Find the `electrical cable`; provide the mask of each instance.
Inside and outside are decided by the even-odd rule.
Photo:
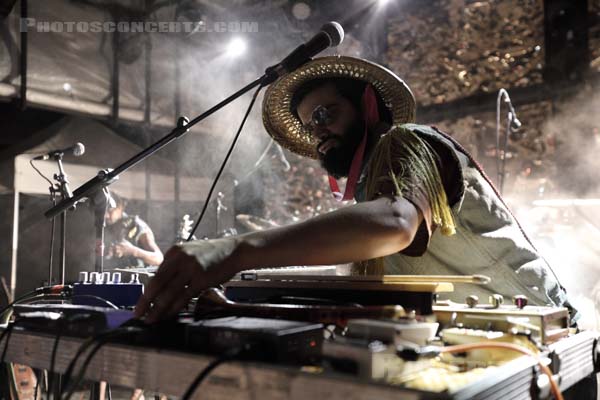
[[[11,334],[13,329],[14,329],[15,323],[10,323],[4,330],[0,336],[0,344],[4,338],[5,342],[1,357],[0,358],[0,364],[3,364],[7,350]]]
[[[72,295],[68,297],[68,299],[81,298],[89,298],[101,301],[110,307],[114,309],[118,309],[120,308],[113,303],[101,297],[93,295]]]
[[[214,190],[227,163],[234,149],[243,128],[256,100],[260,91],[264,86],[264,84],[260,84],[253,95],[248,107],[231,144],[225,157],[223,160],[215,178],[214,178],[203,206],[200,214],[186,241],[190,241],[193,237],[201,222],[205,214]]]
[[[26,301],[31,301],[35,302],[41,300],[52,298],[62,299],[66,300],[78,297],[91,298],[102,301],[114,309],[120,309],[111,302],[98,296],[90,295],[78,295],[67,297],[63,295],[47,294],[42,294],[47,290],[56,290],[54,286],[43,287],[27,293],[14,301],[4,308],[0,314],[1,315],[9,309],[13,307],[16,303]],[[1,356],[0,357],[0,364],[3,363],[8,346],[10,337],[15,325],[18,322],[13,323],[8,325],[7,327],[0,336],[0,344],[5,337],[6,337],[5,345]],[[58,343],[61,335],[59,330],[54,343],[51,358],[49,374],[52,375],[54,368]],[[54,379],[52,377],[48,390],[49,394],[53,386]],[[77,360],[81,354],[78,352],[73,361]],[[108,337],[108,338],[113,335],[114,331],[110,331]],[[85,369],[79,374],[83,375]],[[43,293],[36,295],[36,293]],[[65,386],[67,382],[65,379]],[[72,369],[71,365],[68,366]],[[79,350],[85,350],[85,348]],[[91,361],[91,356],[89,361]]]
[[[97,340],[105,335],[108,335],[112,333],[112,331],[108,331],[87,339],[81,345],[77,351],[75,355],[71,360],[67,367],[63,376],[64,377],[63,384],[64,389],[68,384],[76,363],[83,353]]]
[[[271,139],[253,166],[244,176],[239,179],[236,185],[238,185],[243,182],[259,169],[264,159],[273,145],[274,141],[275,140]]]
[[[536,359],[541,370],[548,376],[550,384],[551,390],[556,400],[564,400],[559,387],[553,377],[552,371],[543,363],[539,356],[527,348],[517,345],[509,343],[505,343],[484,341],[484,342],[446,346],[439,349],[439,353],[463,353],[471,350],[489,348],[496,348],[515,351],[526,355]]]
[[[34,390],[34,400],[37,400],[40,380],[41,380],[41,376],[39,376],[36,374],[34,374],[36,378],[36,384]],[[42,373],[39,374],[42,375]]]
[[[0,357],[0,365],[4,363],[5,357],[7,352],[10,339],[14,330],[14,329],[19,322],[20,321],[15,321],[8,325],[0,337],[0,344],[3,338],[5,338],[5,342],[4,347],[2,353]]]
[[[3,308],[0,312],[0,321],[4,313],[10,309],[16,304],[23,301],[34,297],[38,298],[50,294],[65,294],[65,291],[69,291],[73,288],[69,285],[55,285],[51,286],[47,286],[36,288],[35,290],[28,292],[21,296],[16,299]]]
[[[93,345],[92,349],[90,350],[81,366],[77,375],[70,387],[67,393],[63,398],[63,400],[69,400],[72,396],[77,387],[82,380],[85,373],[94,356],[100,349],[104,345],[111,339],[122,334],[136,333],[141,331],[140,327],[129,326],[114,329],[100,334],[87,340],[81,345],[73,359],[71,361],[64,375],[64,388],[66,389],[69,384],[74,371],[75,366],[78,360],[89,347]]]
[[[0,319],[4,314],[4,313],[10,309],[17,303],[29,297],[36,296],[34,295],[39,294],[39,288],[22,295],[13,301],[3,308],[0,312]]]
[[[34,165],[33,160],[32,158],[29,162],[33,169],[44,179],[49,183],[51,187],[55,187],[54,186],[53,182],[49,179]]]
[[[68,299],[65,296],[61,295],[44,294],[40,294],[26,299],[21,300],[18,304],[22,305],[27,304],[36,304],[40,303],[49,304],[56,304],[49,301],[64,301]]]
[[[77,376],[73,382],[71,388],[67,394],[64,398],[64,400],[69,400],[73,395],[75,390],[82,380],[88,367],[96,353],[100,350],[101,347],[108,343],[108,342],[113,336],[117,336],[123,333],[129,333],[138,332],[141,330],[136,327],[127,327],[123,328],[118,328],[115,330],[111,331],[114,335],[103,336],[100,340],[97,340],[95,345],[89,352],[81,367]]]
[[[220,365],[228,361],[235,359],[245,348],[238,347],[225,352],[223,355],[222,355],[209,363],[200,373],[194,380],[190,385],[181,398],[181,400],[188,400],[192,398],[192,396],[198,387],[206,378],[212,371]]]
[[[49,300],[66,301],[71,300],[75,298],[89,298],[94,299],[100,301],[104,303],[111,308],[116,309],[121,309],[113,303],[99,296],[91,295],[66,295],[42,294],[40,295],[34,296],[23,300],[19,303],[30,304],[36,304],[40,303],[49,304],[47,303],[43,303]],[[95,305],[90,307],[96,307]]]
[[[49,370],[48,369],[49,382],[47,390],[47,397],[49,400],[52,393],[53,395],[53,391],[55,383],[54,369],[55,367],[57,350],[59,341],[61,337],[63,325],[63,318],[61,318],[59,322],[59,328],[53,344],[50,363]]]
[[[88,353],[88,354],[81,366],[77,375],[73,381],[70,388],[63,400],[68,400],[70,399],[81,382],[90,363],[95,355],[100,349],[103,346],[107,343],[109,339],[108,337],[105,337],[95,342],[96,343]]]

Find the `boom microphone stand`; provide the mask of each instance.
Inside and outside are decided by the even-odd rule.
[[[190,128],[254,88],[267,86],[273,82],[279,77],[296,69],[329,46],[336,46],[343,40],[344,32],[342,27],[336,22],[330,22],[322,26],[320,31],[306,43],[299,46],[281,62],[266,69],[263,75],[189,122],[184,116],[180,118],[177,126],[169,134],[112,170],[102,170],[94,177],[75,190],[72,196],[64,199],[59,203],[44,213],[47,218],[52,218],[59,214],[64,212],[85,197],[89,197],[102,188],[107,186],[121,174],[173,141],[188,132]]]

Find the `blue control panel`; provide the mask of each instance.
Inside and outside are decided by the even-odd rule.
[[[110,272],[99,273],[93,272],[88,274],[87,272],[81,272],[79,282],[73,284],[72,304],[85,305],[101,307],[110,307],[111,303],[118,307],[131,307],[135,306],[139,298],[143,293],[143,284],[140,283],[136,274],[132,275],[129,282],[121,282],[121,274],[117,272],[111,274]]]

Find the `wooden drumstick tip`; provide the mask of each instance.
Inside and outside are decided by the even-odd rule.
[[[487,276],[483,275],[479,275],[475,274],[477,275],[472,275],[473,283],[482,284],[487,284],[491,282],[491,278]]]

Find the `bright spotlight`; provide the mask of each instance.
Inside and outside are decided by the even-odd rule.
[[[312,11],[310,6],[304,2],[301,1],[296,3],[292,6],[292,13],[295,18],[299,20],[306,20],[311,15]]]
[[[377,3],[379,7],[383,7],[387,5],[390,1],[391,0],[377,0]]]
[[[233,38],[229,43],[227,47],[227,54],[231,56],[236,57],[241,55],[244,54],[247,48],[247,44],[246,43],[243,39],[239,38]]]

